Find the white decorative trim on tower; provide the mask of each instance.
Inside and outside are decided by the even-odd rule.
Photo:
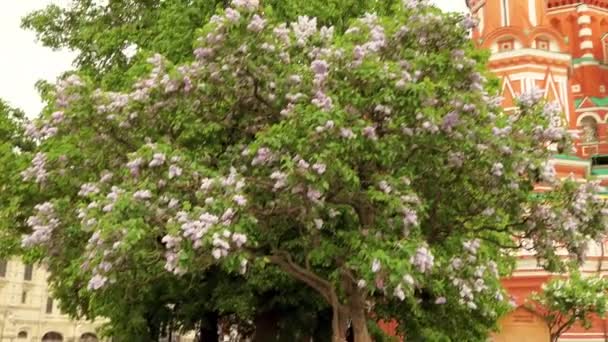
[[[567,54],[542,50],[527,48],[523,48],[521,49],[513,50],[504,52],[494,53],[490,56],[489,61],[494,61],[504,59],[506,58],[509,59],[516,57],[525,56],[535,56],[549,58],[559,61],[565,61],[570,62],[572,58]]]
[[[591,23],[591,19],[589,15],[582,15],[578,17],[577,22],[580,25],[585,24],[589,24]]]
[[[579,37],[590,36],[592,35],[592,31],[591,28],[586,27],[579,30]]]
[[[591,19],[588,13],[590,8],[584,4],[576,7],[578,15],[577,21],[579,25],[579,37],[584,37],[584,40],[580,44],[580,46],[582,57],[594,57],[593,50],[594,43],[591,40],[592,34]]]
[[[531,25],[534,26],[534,27],[538,25],[536,7],[536,0],[528,0],[528,12]]]

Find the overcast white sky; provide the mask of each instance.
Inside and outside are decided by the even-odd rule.
[[[20,28],[20,18],[30,12],[43,7],[50,3],[65,4],[69,0],[0,0],[0,97],[15,106],[22,109],[30,116],[36,116],[42,107],[39,97],[35,89],[36,81],[42,79],[54,81],[59,74],[70,68],[73,54],[67,51],[54,51],[43,47],[35,41],[35,35]],[[465,0],[433,0],[438,6],[447,11],[466,11]]]

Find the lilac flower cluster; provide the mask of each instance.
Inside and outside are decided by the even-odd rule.
[[[28,122],[25,126],[25,132],[27,137],[34,140],[43,140],[48,139],[54,136],[58,133],[58,125],[64,122],[65,116],[64,111],[57,111],[52,113],[49,119],[40,119],[36,122]]]
[[[526,108],[529,108],[537,104],[542,98],[544,94],[542,89],[534,87],[533,88],[529,90],[522,93],[518,98],[519,103]]]
[[[299,16],[296,22],[291,23],[291,28],[294,34],[296,40],[296,44],[300,47],[305,46],[313,35],[317,33],[317,19],[306,16]]]
[[[200,187],[199,196],[206,197],[204,201],[206,207],[196,208],[191,212],[182,210],[175,213],[173,217],[169,219],[167,223],[176,222],[181,230],[181,236],[171,233],[162,238],[166,248],[165,255],[166,262],[165,268],[178,276],[186,271],[179,261],[182,245],[185,241],[189,241],[195,250],[201,250],[206,243],[211,247],[210,254],[217,260],[224,258],[230,253],[243,247],[248,241],[247,235],[229,230],[237,218],[237,212],[234,208],[229,206],[230,201],[240,207],[246,206],[247,201],[242,191],[245,186],[245,182],[238,174],[236,169],[232,168],[227,176],[212,178],[202,178]],[[215,214],[207,206],[211,207],[222,198],[230,200],[226,209],[219,214]],[[168,203],[168,209],[178,208],[178,201],[167,197],[163,200]]]
[[[431,252],[427,247],[421,247],[416,250],[415,254],[411,257],[410,262],[422,273],[426,273],[430,272],[433,267],[434,263],[434,257]]]
[[[232,4],[235,8],[251,12],[256,10],[259,6],[259,0],[232,0]]]
[[[329,65],[327,61],[323,60],[314,60],[311,64],[311,69],[314,75],[314,80],[315,94],[312,103],[316,106],[326,111],[330,111],[333,105],[332,99],[324,92],[323,87],[329,73]]]
[[[92,183],[86,183],[82,185],[81,186],[80,190],[77,194],[82,197],[87,197],[93,195],[98,194],[100,191],[99,187],[96,184]]]
[[[122,257],[117,257],[118,252],[122,245],[122,239],[127,232],[124,228],[118,233],[116,242],[105,241],[98,230],[95,230],[89,239],[86,248],[87,253],[82,268],[85,270],[91,270],[91,275],[87,288],[92,291],[100,290],[110,283],[116,282],[111,276],[111,271],[124,260]],[[102,258],[97,258],[100,253]],[[91,269],[92,263],[96,264]]]
[[[463,242],[464,256],[467,258],[464,260],[459,257],[453,257],[447,269],[452,284],[458,291],[460,304],[466,306],[471,310],[479,309],[475,299],[481,295],[491,293],[492,289],[485,281],[488,274],[497,280],[499,276],[497,266],[494,261],[488,261],[486,265],[480,264],[481,260],[478,260],[478,253],[481,246],[480,240],[476,239]]]
[[[52,233],[60,224],[59,219],[57,218],[53,204],[49,202],[43,203],[35,206],[36,214],[28,218],[27,225],[32,229],[32,233],[23,237],[22,242],[22,246],[27,248],[46,243],[50,241]]]
[[[270,163],[275,160],[275,155],[269,148],[263,147],[259,149],[258,148],[256,155],[252,161],[251,164],[252,166],[263,165]]]
[[[247,27],[248,30],[255,33],[258,33],[263,30],[266,25],[266,20],[261,17],[257,14],[255,14],[252,18],[250,22]]]
[[[47,164],[47,158],[45,154],[39,151],[34,157],[31,162],[31,166],[22,172],[21,175],[23,180],[26,181],[34,180],[36,183],[43,184],[48,179],[49,174],[46,168]]]
[[[370,14],[368,13],[358,21],[365,26],[369,31],[369,40],[362,44],[354,46],[352,53],[353,55],[353,66],[360,66],[367,55],[376,53],[386,46],[386,42],[387,40],[384,29],[379,23],[378,18],[375,14]],[[350,27],[346,32],[348,34],[361,32],[361,28],[358,26]]]
[[[182,275],[187,271],[179,266],[179,249],[182,239],[178,236],[173,236],[168,234],[163,237],[161,241],[165,246],[166,250],[165,255],[166,262],[164,268],[168,271],[177,275]]]
[[[102,211],[106,213],[112,211],[115,205],[119,198],[125,191],[122,189],[116,186],[112,186],[111,189],[110,193],[108,193],[106,197],[107,201],[103,207],[102,206]]]
[[[70,103],[79,99],[78,93],[71,91],[74,88],[84,87],[84,83],[77,75],[73,74],[65,78],[60,80],[57,84],[55,89],[56,97],[56,103],[59,108],[63,108],[67,107]]]

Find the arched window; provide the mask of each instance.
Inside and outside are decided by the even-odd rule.
[[[587,116],[582,119],[581,122],[582,135],[581,137],[583,142],[597,142],[598,138],[597,129],[597,122],[595,118],[591,116]]]
[[[60,333],[54,332],[49,332],[45,334],[44,334],[42,338],[42,342],[63,342],[63,337]]]
[[[80,340],[79,342],[97,342],[99,341],[96,335],[92,333],[83,333],[85,334],[81,335]]]
[[[28,337],[28,333],[25,331],[20,331],[17,336],[18,339],[26,339]]]

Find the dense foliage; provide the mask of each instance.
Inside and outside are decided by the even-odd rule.
[[[573,325],[578,324],[587,329],[590,328],[594,317],[604,317],[608,309],[608,303],[606,296],[608,289],[608,280],[597,276],[584,277],[578,272],[572,272],[568,278],[556,278],[543,285],[542,292],[533,294],[530,305],[533,310],[540,314],[545,318],[551,334],[551,342],[557,342],[562,334],[570,329]]]
[[[527,248],[535,252],[542,265],[553,271],[565,270],[558,247],[582,261],[587,242],[605,237],[604,204],[594,195],[597,185],[557,180],[549,160],[549,146],[568,146],[569,137],[563,128],[551,126],[560,109],[553,104],[542,104],[540,93],[523,94],[518,112],[505,115],[485,89],[484,59],[471,49],[466,31],[474,24],[469,18],[441,12],[418,0],[394,3],[390,16],[367,14],[352,22],[343,33],[304,15],[287,24],[280,21],[271,7],[261,8],[257,0],[235,0],[224,10],[220,10],[197,34],[193,61],[175,62],[157,53],[133,67],[147,72],[123,93],[104,89],[86,72],[65,76],[48,95],[49,104],[44,115],[26,128],[36,146],[31,163],[21,174],[25,182],[36,185],[38,204],[27,222],[31,232],[22,239],[23,247],[44,258],[52,273],[52,283],[72,313],[119,318],[115,303],[147,303],[154,283],[174,285],[173,300],[185,303],[196,293],[196,303],[210,306],[201,312],[236,312],[246,317],[249,309],[260,305],[256,290],[267,289],[268,301],[293,297],[298,308],[306,297],[282,292],[284,284],[294,280],[314,291],[332,310],[333,341],[341,341],[350,321],[357,341],[370,341],[368,322],[379,319],[395,319],[413,340],[483,341],[507,307],[498,278],[510,272],[515,249]],[[220,273],[238,280],[218,288],[210,278]],[[132,304],[121,314],[142,317],[150,311]],[[555,190],[539,196],[533,190],[537,182],[550,184]]]

